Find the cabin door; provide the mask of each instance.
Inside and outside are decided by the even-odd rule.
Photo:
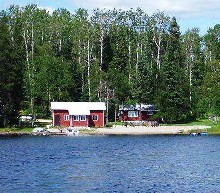
[[[59,115],[55,115],[54,119],[55,117],[54,124],[56,126],[60,126],[60,116]]]

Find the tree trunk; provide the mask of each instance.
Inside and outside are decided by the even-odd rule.
[[[89,101],[91,101],[91,87],[90,83],[91,85],[90,80],[90,42],[88,39],[87,46],[87,74],[88,88]]]
[[[101,29],[100,44],[100,73],[101,75],[102,70],[103,60],[103,50],[104,42],[103,44],[104,38],[104,32],[102,28]],[[100,87],[99,94],[98,93],[100,103],[102,99],[102,80],[100,75],[100,83],[99,82]]]
[[[31,73],[30,60],[28,48],[28,44],[29,42],[28,37],[25,30],[24,31],[23,35],[24,39],[25,46],[26,58],[27,68],[28,74],[28,78],[29,92],[30,96],[29,94],[30,100],[30,108],[32,115],[34,110],[33,103],[32,88],[32,82]]]
[[[104,33],[103,29],[101,29],[100,43],[100,73],[102,71],[103,59],[103,47]]]
[[[136,64],[135,68],[136,72],[136,76],[138,76],[138,72],[139,58],[139,43],[137,44],[136,55]]]
[[[161,31],[159,31],[159,34],[158,41],[155,34],[153,39],[156,45],[157,49],[157,61],[156,59],[157,63],[157,67],[159,71],[161,67],[160,54],[161,48],[161,44],[162,40]]]
[[[130,38],[129,36],[129,41],[128,52],[128,56],[129,70],[129,85],[131,82],[131,47],[130,42]]]

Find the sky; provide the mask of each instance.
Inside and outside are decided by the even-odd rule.
[[[135,9],[139,7],[143,10],[150,16],[159,10],[159,11],[163,12],[171,17],[175,16],[180,27],[182,33],[186,32],[187,30],[195,27],[200,29],[200,34],[203,35],[206,33],[209,28],[213,28],[216,24],[220,24],[220,0],[0,0],[0,10],[7,9],[11,5],[16,5],[25,6],[32,3],[37,4],[39,7],[47,9],[51,12],[59,8],[65,8],[73,13],[79,8],[84,8],[91,12],[94,8],[107,9],[111,9],[115,8],[119,9],[128,10],[131,8]]]

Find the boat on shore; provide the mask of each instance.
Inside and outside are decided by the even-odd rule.
[[[66,132],[65,132],[67,136],[78,136],[79,134],[79,130],[72,127],[68,127],[66,130]]]
[[[190,136],[207,136],[209,134],[206,132],[194,132],[190,133]]]

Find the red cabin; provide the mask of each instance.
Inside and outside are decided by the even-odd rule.
[[[124,122],[129,121],[127,122],[138,121],[148,121],[149,119],[154,113],[155,112],[154,107],[153,105],[139,104],[135,104],[137,105],[123,105],[119,106],[119,120]]]
[[[51,106],[53,121],[53,126],[69,127],[101,127],[105,126],[105,120],[104,113],[106,109],[105,103],[103,102],[51,102]]]

